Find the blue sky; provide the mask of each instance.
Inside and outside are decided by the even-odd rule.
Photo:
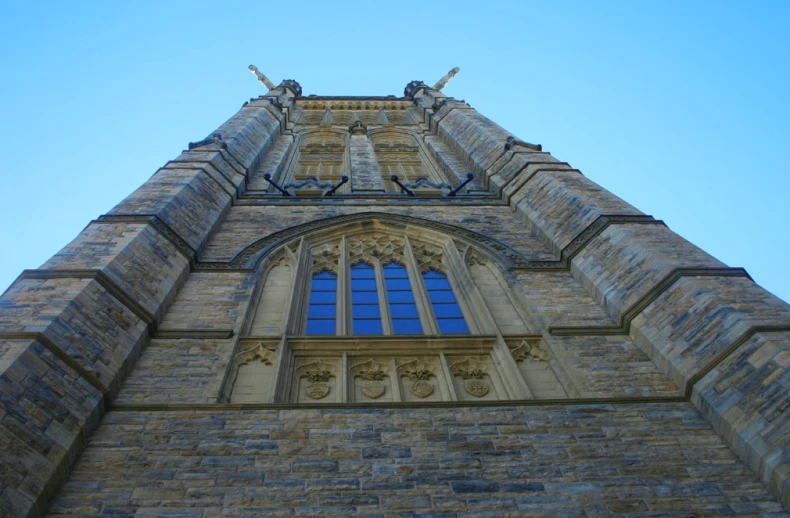
[[[449,2],[384,3],[368,2],[229,2],[219,5],[214,2],[71,2],[7,3],[0,21],[0,135],[5,148],[0,176],[0,291],[25,268],[36,268],[69,241],[93,219],[106,212],[187,145],[206,136],[262,89],[245,67],[253,62],[275,82],[288,77],[300,81],[306,95],[400,95],[411,79],[434,82],[455,65],[462,70],[444,92],[467,102],[520,138],[534,142],[643,211],[665,221],[674,230],[729,265],[745,267],[760,285],[790,301],[790,277],[787,273],[789,170],[785,156],[790,148],[790,2],[515,2],[511,3]]]

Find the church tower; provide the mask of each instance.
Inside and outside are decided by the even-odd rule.
[[[784,515],[790,502],[790,306],[759,287],[742,268],[730,268],[591,181],[573,166],[512,135],[465,103],[441,93],[457,68],[433,86],[412,80],[401,97],[303,96],[300,84],[289,79],[276,86],[253,66],[249,67],[269,92],[251,100],[213,133],[181,153],[108,213],[91,222],[73,241],[38,269],[24,271],[0,299],[0,516],[397,516],[762,515]]]

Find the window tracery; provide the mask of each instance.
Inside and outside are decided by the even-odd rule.
[[[305,403],[360,403],[565,398],[567,393],[557,376],[564,369],[539,335],[525,335],[530,325],[520,321],[521,310],[492,258],[465,239],[421,227],[407,225],[395,227],[377,219],[332,227],[282,243],[260,266],[266,272],[260,301],[268,300],[266,290],[274,286],[280,268],[287,265],[294,295],[277,326],[267,320],[266,329],[282,329],[278,344],[272,336],[260,347],[263,337],[241,338],[242,354],[237,355],[229,392],[230,402],[257,401]],[[507,320],[498,320],[493,311],[506,315]],[[254,319],[264,318],[259,306]],[[503,312],[497,305],[504,305],[512,309]],[[253,320],[249,330],[260,329]]]

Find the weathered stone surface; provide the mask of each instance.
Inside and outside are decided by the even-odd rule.
[[[95,281],[90,279],[58,279],[22,279],[14,283],[0,299],[0,333],[40,333],[83,369],[95,377],[97,381],[114,393],[118,389],[122,378],[128,372],[148,337],[148,324]]]
[[[104,400],[101,392],[82,378],[79,373],[65,364],[36,340],[0,340],[0,445],[3,453],[0,457],[0,514],[11,516],[25,516],[32,512],[43,513],[59,485],[64,481],[71,466],[85,445],[87,435],[97,426],[104,409]]]
[[[119,404],[208,403],[217,402],[228,364],[231,360],[236,340],[230,339],[222,340],[212,339],[182,338],[180,339],[154,339],[143,352],[134,369],[126,381],[115,402]]]
[[[687,514],[784,514],[781,505],[769,495],[688,402],[640,407],[628,405],[560,406],[520,408],[505,407],[454,409],[278,410],[191,412],[110,412],[51,509],[51,515],[100,516],[112,512],[162,514],[195,512],[232,515],[246,512],[265,516],[278,512],[300,515],[400,514],[425,515],[491,513],[495,515],[556,512],[571,515],[599,508],[602,513],[627,512],[676,515]],[[302,437],[280,437],[275,433],[284,423],[306,433]],[[327,432],[333,430],[369,430],[368,438]],[[280,446],[275,450],[260,451],[258,444]],[[119,464],[107,462],[118,454],[127,460]]]
[[[127,294],[161,321],[165,309],[171,303],[180,284],[188,273],[189,259],[169,241],[148,224],[124,223],[92,223],[75,239],[44,264],[41,269],[54,270],[89,269],[101,270]]]
[[[790,330],[784,331],[755,333],[738,350],[716,366],[695,385],[692,398],[695,404],[710,421],[714,427],[734,448],[741,458],[767,482],[775,493],[782,493],[790,470],[790,449],[786,441],[788,426],[785,418],[790,404],[790,384],[787,379],[790,368]],[[784,505],[789,506],[790,502],[785,498]]]

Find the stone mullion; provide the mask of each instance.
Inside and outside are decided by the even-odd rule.
[[[448,246],[446,251],[449,262],[453,264],[455,276],[464,289],[459,289],[459,302],[464,304],[468,312],[478,320],[483,334],[497,334],[497,341],[490,355],[496,358],[497,371],[509,381],[502,386],[511,399],[530,399],[534,398],[516,363],[511,354],[498,327],[463,258],[455,246]]]
[[[341,236],[340,244],[339,263],[337,267],[337,276],[336,335],[347,335],[352,334],[352,330],[350,300],[350,290],[349,253],[347,240],[345,236]]]
[[[391,386],[393,397],[393,402],[399,402],[403,401],[401,392],[400,387],[400,379],[397,368],[397,363],[394,357],[389,359],[390,374]]]
[[[404,234],[404,238],[405,244],[404,249],[405,261],[407,269],[409,273],[413,291],[417,305],[419,315],[424,334],[431,335],[438,335],[439,332],[437,323],[433,313],[433,309],[424,286],[422,276],[411,246],[408,236]]]
[[[302,237],[296,255],[296,259],[291,282],[291,287],[293,294],[285,320],[286,324],[285,329],[287,335],[301,335],[305,334],[306,324],[307,308],[309,304],[309,293],[307,288],[311,278],[310,263],[311,257],[309,246]]]
[[[380,259],[376,259],[374,265],[375,271],[379,305],[382,325],[382,331],[384,335],[390,335],[394,334],[389,307],[385,279],[383,274],[383,270]]]
[[[442,379],[443,377],[445,383],[444,386],[447,395],[450,401],[458,401],[459,399],[455,390],[454,383],[454,377],[450,371],[448,362],[444,352],[439,352],[439,360],[440,368],[443,374]],[[441,382],[440,384],[440,390],[441,388]]]

